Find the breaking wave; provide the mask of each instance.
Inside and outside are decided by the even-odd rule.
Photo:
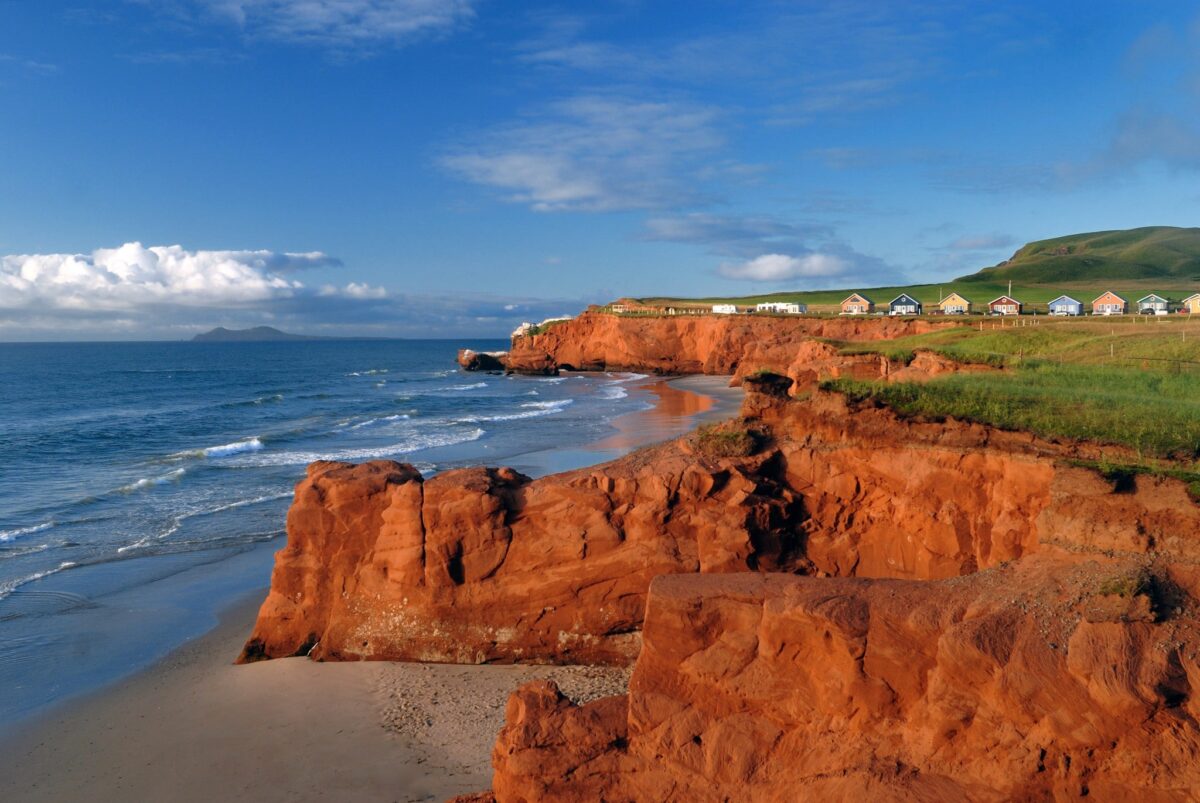
[[[162,485],[180,480],[187,471],[181,468],[160,476],[148,478],[143,478],[118,489],[118,493],[132,493],[136,491],[155,486]]]
[[[51,521],[35,525],[3,531],[0,531],[0,542],[8,542],[20,537],[44,531],[50,529],[55,526],[55,522]]]
[[[497,414],[493,415],[463,417],[456,419],[457,422],[466,423],[500,422],[529,419],[554,414],[560,412],[574,402],[572,398],[552,401],[523,403],[520,407],[524,408],[522,412]]]
[[[350,461],[387,458],[439,447],[450,446],[477,440],[486,433],[482,427],[463,432],[434,432],[416,435],[402,442],[388,445],[348,449],[337,449],[326,451],[285,451],[254,455],[244,455],[231,461],[229,465],[240,467],[303,465],[319,460]]]

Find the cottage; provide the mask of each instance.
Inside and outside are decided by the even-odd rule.
[[[1107,291],[1092,302],[1092,314],[1105,316],[1118,315],[1125,315],[1128,304],[1127,300],[1111,291]]]
[[[1184,299],[1181,305],[1181,311],[1191,314],[1200,314],[1200,293],[1196,293]]]
[[[764,302],[756,305],[756,312],[769,312],[788,314],[802,314],[807,313],[807,305],[798,303],[776,302]]]
[[[853,315],[868,314],[874,312],[874,302],[865,296],[859,293],[854,293],[842,301],[840,306],[842,315]]]
[[[1066,295],[1062,295],[1048,303],[1048,310],[1050,315],[1057,316],[1078,316],[1083,314],[1083,305],[1080,301]]]
[[[972,302],[956,292],[953,292],[940,301],[938,306],[943,315],[963,315],[971,313],[972,308]]]
[[[1169,300],[1161,296],[1152,293],[1137,301],[1139,314],[1167,315],[1170,310],[1170,304]]]
[[[1023,303],[1007,295],[1003,295],[989,302],[988,306],[990,315],[1020,315],[1023,308]]]
[[[889,302],[889,314],[893,316],[900,315],[922,315],[922,303],[909,295],[903,293]]]
[[[711,309],[713,314],[724,314],[728,315],[737,314],[738,311],[736,305],[732,304],[714,304]]]

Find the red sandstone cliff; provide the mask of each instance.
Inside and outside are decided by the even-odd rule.
[[[677,442],[601,466],[535,480],[508,469],[466,469],[446,472],[426,481],[413,467],[385,461],[364,464],[314,463],[299,486],[287,520],[288,544],[277,554],[271,587],[242,660],[303,654],[322,659],[376,659],[460,662],[514,661],[630,663],[638,652],[646,589],[654,576],[675,572],[769,570],[789,571],[798,569],[795,496],[776,481],[775,453],[737,460],[699,461]]]
[[[687,438],[593,468],[532,481],[508,469],[466,469],[424,480],[413,468],[393,463],[315,463],[298,489],[267,598],[243,660],[306,653],[324,659],[392,658],[449,661],[638,661],[628,695],[576,707],[544,683],[514,694],[495,750],[497,800],[825,800],[1188,799],[1200,779],[1200,672],[1196,598],[1200,595],[1200,511],[1180,481],[1143,475],[1115,483],[1067,459],[1123,458],[1116,449],[1048,441],[978,425],[905,420],[884,409],[851,406],[839,396],[817,392],[802,402],[786,400],[786,383],[754,377],[739,426],[761,430],[761,446],[749,457],[706,459]]]
[[[942,578],[969,573],[1047,549],[1161,554],[1182,560],[1200,560],[1200,512],[1180,481],[1143,477],[1120,489],[1091,470],[1066,465],[1064,457],[1099,458],[1100,447],[1056,444],[976,425],[908,422],[883,409],[850,409],[840,396],[818,393],[802,404],[752,392],[745,407],[767,436],[757,455],[707,460],[682,439],[594,468],[533,480],[507,469],[458,469],[425,481],[415,469],[395,463],[315,463],[299,486],[288,519],[288,545],[278,553],[271,589],[243,658],[309,654],[322,659],[406,659],[469,662],[516,660],[626,662],[636,656],[647,586],[657,574],[779,570],[842,577]]]
[[[1196,570],[1097,555],[1037,556],[983,573],[942,581],[823,579],[770,575],[678,576],[655,579],[649,596],[644,643],[627,695],[575,707],[548,682],[526,685],[512,696],[494,755],[494,794],[497,801],[796,800],[950,801],[1065,800],[1192,800],[1200,782],[1200,664],[1197,657]]]
[[[958,323],[890,318],[802,318],[738,316],[674,316],[636,317],[586,312],[574,319],[553,325],[537,335],[514,338],[513,347],[503,361],[509,371],[540,374],[558,368],[573,370],[626,370],[664,374],[706,374],[733,375],[765,370],[786,373],[788,366],[807,357],[796,352],[817,338],[851,341],[885,340],[962,325]],[[877,357],[864,357],[851,363],[879,362]]]

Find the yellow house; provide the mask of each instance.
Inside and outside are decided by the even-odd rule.
[[[1182,311],[1192,314],[1200,314],[1200,293],[1196,293],[1186,298],[1182,301]]]
[[[938,306],[941,312],[946,315],[958,315],[969,314],[972,310],[972,302],[955,292],[953,292],[939,302]]]

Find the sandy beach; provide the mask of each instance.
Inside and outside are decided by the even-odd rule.
[[[216,629],[171,653],[165,660],[105,690],[65,704],[0,738],[0,798],[10,801],[115,800],[201,801],[243,799],[261,800],[425,801],[488,788],[490,780],[490,753],[511,690],[535,678],[553,678],[568,695],[580,701],[622,692],[628,682],[628,670],[596,667],[476,666],[389,663],[318,663],[296,657],[235,667],[233,663],[254,621],[265,587],[227,610]],[[656,402],[654,409],[629,414],[614,421],[619,433],[596,445],[592,463],[606,459],[606,452],[675,436],[700,421],[734,414],[742,391],[727,388],[727,377],[691,377],[683,379],[645,381]]]

